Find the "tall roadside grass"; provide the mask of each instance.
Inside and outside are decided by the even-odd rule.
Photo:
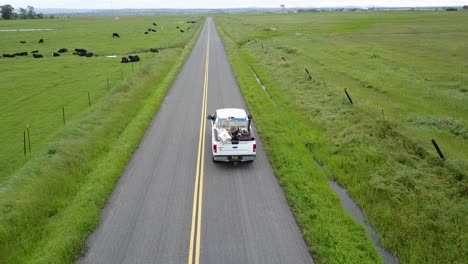
[[[465,37],[466,33],[451,34],[452,30],[465,27],[458,22],[467,20],[465,14],[430,13],[410,14],[398,13],[291,15],[285,16],[269,15],[243,17],[223,16],[216,19],[230,54],[230,58],[249,107],[255,115],[259,130],[270,154],[270,158],[293,209],[297,206],[290,197],[309,197],[309,192],[292,192],[287,183],[297,181],[297,175],[291,179],[283,175],[284,161],[296,155],[304,169],[314,159],[324,167],[328,177],[343,186],[356,201],[376,230],[383,245],[395,253],[402,263],[463,263],[468,257],[468,165],[464,159],[466,142],[463,137],[466,125],[466,96],[462,88],[466,73],[459,73],[454,77],[450,75],[450,65],[456,65],[461,57],[447,56],[451,49],[440,49],[444,43],[451,46],[456,44],[436,37],[440,30],[439,26],[431,31],[426,26],[441,24],[446,25],[447,36],[454,40]],[[440,160],[431,145],[420,140],[434,135],[446,135],[441,139],[448,139],[444,145],[451,157],[445,161]],[[265,104],[261,89],[252,81],[245,81],[252,78],[249,66],[256,72],[280,111],[274,106]],[[415,42],[415,35],[427,39],[434,39],[433,53],[423,55],[418,48],[426,44]],[[341,259],[325,251],[316,250],[319,260],[325,262]],[[455,89],[435,85],[453,77],[460,80]],[[270,119],[265,112],[282,113],[276,116],[286,115],[289,122],[284,123]],[[322,246],[321,233],[309,238],[311,249]],[[321,207],[323,201],[316,199],[302,210],[309,212]],[[318,227],[298,218],[304,233]],[[430,86],[414,86],[416,79],[430,79]],[[318,185],[316,177],[302,172],[310,185]],[[348,102],[343,90],[346,86],[354,101],[353,106]],[[290,146],[281,153],[276,151],[282,144]],[[272,130],[285,136],[280,139],[270,134]],[[436,62],[446,55],[450,63],[440,60],[441,67]],[[305,74],[304,66],[313,74],[311,79]],[[232,21],[250,21],[240,26]],[[426,126],[421,129],[412,127],[422,123]],[[425,118],[438,114],[445,118]],[[447,72],[446,76],[438,75],[438,71]],[[332,213],[322,217],[336,218]],[[434,120],[443,120],[432,127]],[[402,43],[395,47],[396,38]],[[366,41],[372,40],[371,44],[362,43]],[[446,128],[448,133],[439,131]],[[427,73],[434,73],[431,78]]]
[[[382,261],[366,234],[363,226],[358,225],[342,209],[338,198],[328,186],[326,175],[315,165],[308,149],[311,145],[316,143],[323,132],[319,129],[306,127],[296,118],[277,106],[262,89],[257,82],[249,66],[255,66],[254,59],[245,52],[239,49],[236,42],[229,38],[222,23],[217,23],[217,27],[226,48],[244,97],[251,113],[255,116],[256,127],[261,136],[273,167],[280,183],[285,192],[289,204],[297,219],[309,248],[315,259],[320,263],[381,263]],[[269,90],[270,84],[268,78],[260,78]],[[292,131],[292,126],[299,129]],[[256,72],[260,67],[254,67]]]
[[[41,152],[32,158],[5,184],[0,192],[0,263],[69,263],[76,259],[82,248],[87,235],[94,230],[99,221],[100,211],[134,151],[177,74],[191,50],[203,24],[202,19],[192,26],[192,37],[185,42],[161,52],[158,57],[142,67],[140,71],[112,90],[110,95],[92,107],[80,118],[68,123]]]

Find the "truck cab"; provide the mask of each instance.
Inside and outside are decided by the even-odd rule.
[[[212,157],[214,162],[222,161],[225,162],[253,162],[256,157],[256,142],[252,131],[251,124],[252,116],[247,114],[244,109],[231,108],[217,109],[214,114],[208,115],[208,119],[211,120]]]

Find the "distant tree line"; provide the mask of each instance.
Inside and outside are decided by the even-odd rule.
[[[300,8],[302,9],[298,9],[297,12],[320,12],[320,10],[312,8]]]
[[[19,13],[14,12],[14,7],[8,4],[0,6],[0,8],[1,18],[5,20],[24,19],[41,19],[48,18],[53,19],[54,15],[46,16],[41,13],[37,13],[34,11],[34,7],[30,6],[26,8],[19,8]]]

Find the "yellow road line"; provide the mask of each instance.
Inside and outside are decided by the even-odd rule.
[[[201,232],[201,222],[203,194],[204,163],[205,157],[205,150],[204,152],[205,141],[206,123],[203,127],[203,138],[202,143],[203,147],[201,163],[200,185],[199,200],[198,217],[197,228],[196,249],[195,264],[199,263],[200,248]],[[206,97],[204,107],[204,116],[206,116],[207,108],[208,86],[209,74],[208,76],[209,70],[209,52],[210,44],[209,46],[210,34],[210,26],[208,26],[208,36],[207,51],[205,67],[205,93]]]
[[[201,115],[200,128],[197,163],[194,193],[192,217],[189,251],[188,264],[193,264],[194,250],[195,248],[195,264],[199,264],[201,232],[201,218],[203,195],[203,183],[204,161],[204,152],[206,125],[207,100],[208,96],[208,80],[209,58],[210,24],[208,24],[207,51],[205,65],[205,74],[203,92],[202,111]],[[195,239],[195,232],[196,234],[196,242]]]

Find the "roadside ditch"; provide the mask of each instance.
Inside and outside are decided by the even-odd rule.
[[[327,170],[327,169],[313,153],[310,153],[315,165],[323,172],[327,175],[328,180],[327,181],[329,186],[336,194],[339,198],[342,208],[353,218],[356,223],[363,225],[367,234],[371,239],[373,246],[375,247],[385,263],[388,264],[399,264],[399,259],[388,250],[382,246],[379,240],[377,232],[374,229],[371,224],[366,218],[364,214],[355,201],[351,198],[346,189],[340,186],[339,184],[332,180],[330,176],[331,172]],[[282,109],[274,100],[263,83],[250,65],[249,64],[249,68],[256,80],[259,85],[266,94],[270,100],[277,108]],[[293,122],[289,121],[289,125],[293,127],[295,126]]]

